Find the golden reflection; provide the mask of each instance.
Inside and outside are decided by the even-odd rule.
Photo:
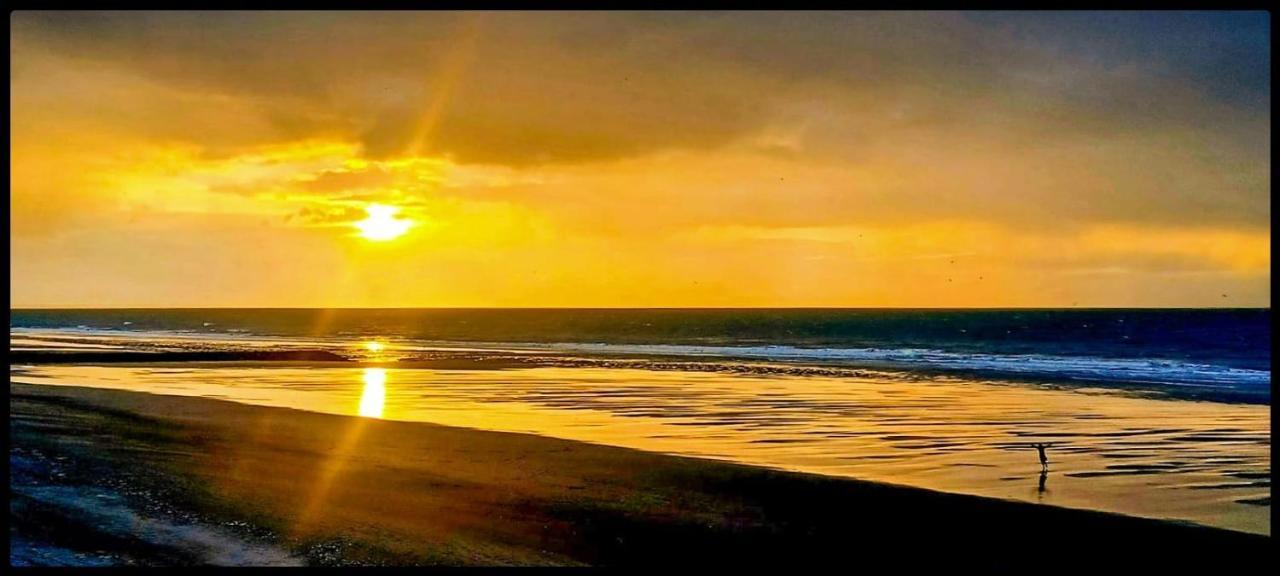
[[[363,374],[364,385],[358,411],[359,416],[377,418],[382,418],[385,402],[385,394],[386,372],[384,368],[365,368]]]

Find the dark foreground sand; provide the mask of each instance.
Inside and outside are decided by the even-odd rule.
[[[1209,528],[764,469],[525,435],[327,415],[204,399],[98,389],[10,384],[10,561],[16,564],[238,564],[547,565],[820,564],[844,567],[1003,566],[1017,569],[1212,568],[1220,571],[1261,562],[1270,538]]]

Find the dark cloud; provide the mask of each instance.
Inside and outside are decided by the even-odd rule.
[[[1213,11],[1209,12],[1133,12],[971,13],[966,16],[981,25],[1002,30],[1023,40],[1089,59],[1104,66],[1140,65],[1151,74],[1194,84],[1216,97],[1240,105],[1269,110],[1270,98],[1270,17],[1265,11],[1243,12]]]
[[[20,42],[80,60],[89,60],[139,73],[152,80],[203,94],[270,102],[273,122],[282,126],[319,130],[329,117],[312,114],[317,109],[337,117],[362,140],[370,157],[405,155],[426,118],[434,117],[421,152],[453,155],[461,160],[520,164],[612,158],[663,147],[717,145],[740,134],[763,116],[754,96],[734,86],[707,84],[696,70],[665,62],[629,57],[625,46],[604,46],[602,51],[566,52],[541,40],[574,37],[573,22],[518,15],[366,14],[341,16],[333,14],[58,14],[24,13],[15,15],[13,29]]]
[[[465,162],[524,164],[605,160],[666,149],[718,147],[786,119],[788,107],[797,100],[862,116],[867,128],[888,129],[925,125],[967,129],[996,123],[1043,137],[1082,132],[1089,137],[1175,125],[1238,125],[1269,118],[1269,83],[1257,79],[1270,62],[1258,40],[1258,15],[1234,18],[1253,27],[1238,35],[1225,23],[1200,24],[1201,18],[1120,15],[1060,16],[961,15],[944,13],[609,13],[464,13],[26,13],[15,14],[10,25],[19,44],[125,69],[184,89],[253,100],[277,131],[292,133],[339,129],[358,137],[371,157],[401,156],[421,140],[423,153],[446,154]],[[1241,90],[1268,104],[1234,116],[1180,92],[1183,79],[1230,104]]]
[[[306,206],[285,217],[285,222],[299,222],[309,224],[331,225],[338,224],[348,224],[353,221],[359,220],[365,213],[358,208],[338,206]]]

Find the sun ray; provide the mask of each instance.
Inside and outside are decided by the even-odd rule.
[[[305,534],[312,528],[321,515],[328,500],[351,457],[358,451],[358,447],[367,427],[372,419],[378,419],[382,417],[385,399],[386,370],[381,368],[366,368],[362,374],[362,393],[357,413],[362,417],[352,419],[333,450],[323,464],[314,483],[304,506],[293,526],[294,534]]]
[[[463,17],[449,50],[444,55],[434,82],[428,83],[431,87],[430,94],[423,113],[408,144],[407,152],[409,156],[418,156],[423,152],[458,83],[464,75],[472,57],[481,30],[482,15],[468,14]]]

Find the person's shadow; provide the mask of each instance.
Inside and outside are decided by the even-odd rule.
[[[1047,484],[1048,470],[1046,469],[1042,469],[1039,476],[1038,485],[1036,496],[1037,503],[1043,503],[1047,491],[1046,482]]]

